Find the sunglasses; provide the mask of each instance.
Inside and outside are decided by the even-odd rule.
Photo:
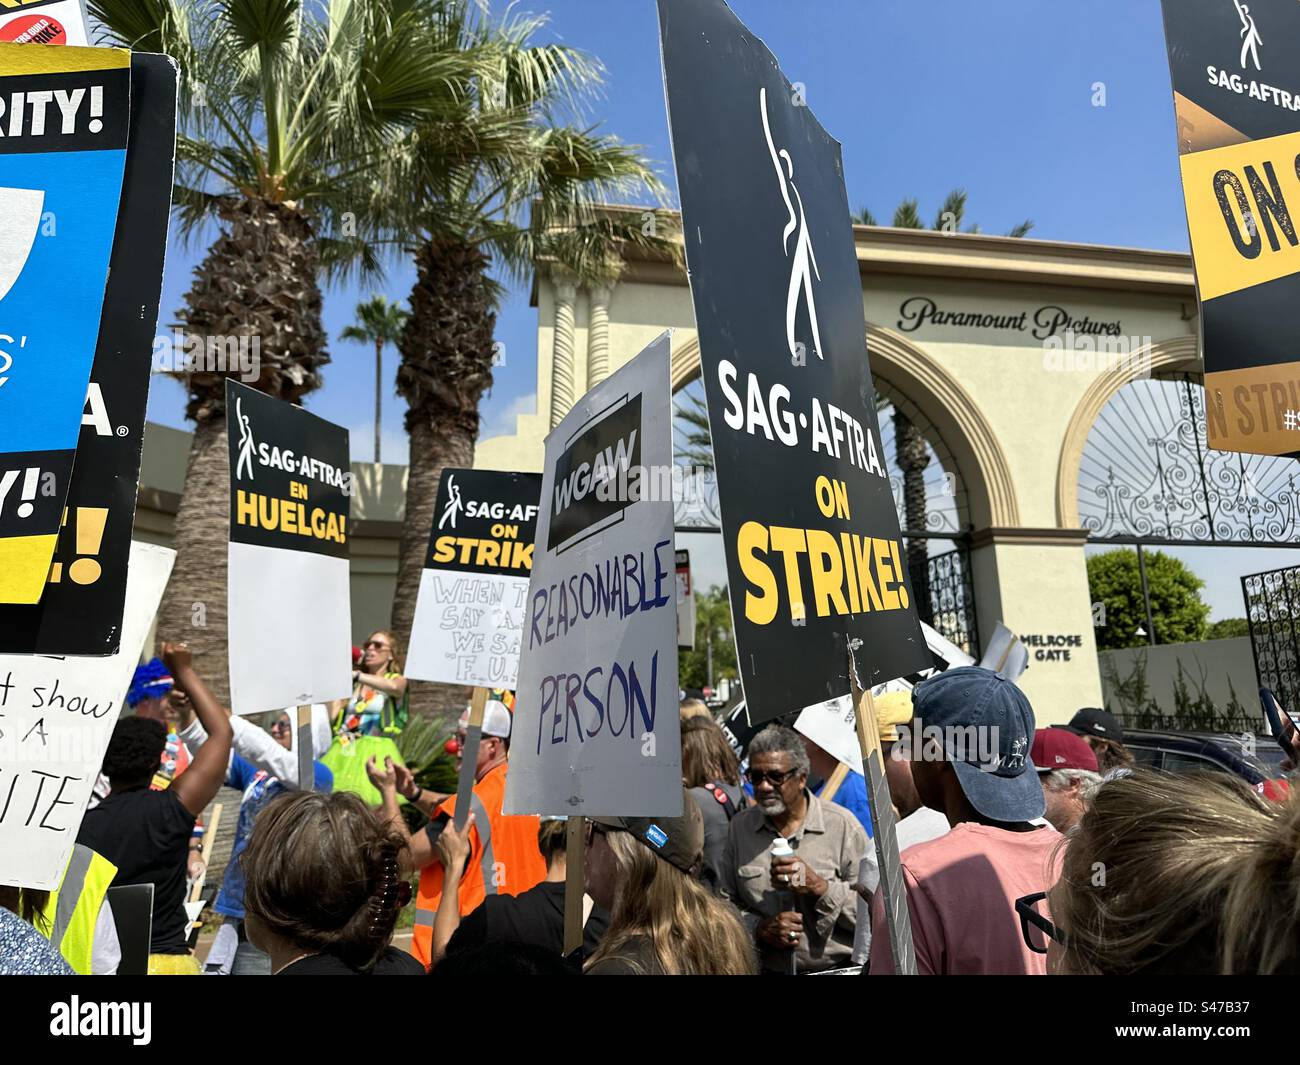
[[[1015,902],[1015,910],[1020,919],[1022,935],[1027,946],[1034,952],[1040,954],[1048,954],[1048,939],[1054,940],[1062,946],[1066,945],[1065,932],[1049,919],[1038,912],[1036,906],[1048,897],[1046,892],[1039,892],[1019,898]]]
[[[796,774],[797,770],[792,769],[784,772],[753,770],[746,770],[746,778],[753,786],[758,786],[765,781],[778,788],[787,780]]]
[[[389,650],[391,648],[387,644],[377,641],[371,640],[363,644],[363,649]]]

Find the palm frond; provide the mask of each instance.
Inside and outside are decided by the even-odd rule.
[[[918,204],[916,199],[905,199],[895,210],[891,225],[897,228],[910,228],[921,229],[925,228],[918,211]]]
[[[949,192],[938,212],[933,229],[950,232],[960,231],[964,216],[967,199],[967,194],[965,190],[958,188]]]

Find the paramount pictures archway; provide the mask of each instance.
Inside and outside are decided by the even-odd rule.
[[[967,234],[854,226],[869,350],[881,407],[883,446],[892,478],[914,586],[926,586],[918,599],[939,630],[977,654],[999,621],[1007,624],[1029,646],[1031,666],[1021,682],[1042,722],[1065,721],[1080,707],[1103,701],[1084,552],[1099,530],[1085,525],[1079,497],[1080,467],[1090,431],[1111,398],[1134,375],[1131,358],[1113,373],[1048,358],[1051,344],[1073,345],[1099,328],[1144,352],[1157,372],[1185,369],[1196,360],[1195,282],[1187,255]],[[584,287],[552,264],[538,263],[534,296],[538,316],[535,412],[517,415],[513,432],[478,442],[475,462],[483,468],[541,470],[544,437],[579,395],[629,359],[665,328],[674,329],[673,383],[680,411],[699,388],[699,352],[687,278],[679,267],[628,248],[617,281]],[[682,530],[717,528],[716,498],[705,491],[678,515]],[[913,312],[921,304],[935,312],[921,317]]]

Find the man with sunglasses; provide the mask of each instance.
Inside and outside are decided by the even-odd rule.
[[[855,896],[851,886],[869,842],[859,821],[846,809],[813,796],[807,786],[809,758],[801,736],[789,728],[770,724],[750,743],[748,776],[757,804],[735,814],[722,861],[720,891],[741,909],[743,920],[756,938],[764,974],[817,972],[850,964],[856,921]],[[786,857],[773,857],[772,846],[780,838],[794,853]]]

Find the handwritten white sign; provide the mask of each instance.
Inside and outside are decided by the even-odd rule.
[[[131,679],[169,577],[176,552],[158,546],[132,542],[120,652],[110,657],[69,658],[0,655],[0,884],[50,891],[60,883]]]

